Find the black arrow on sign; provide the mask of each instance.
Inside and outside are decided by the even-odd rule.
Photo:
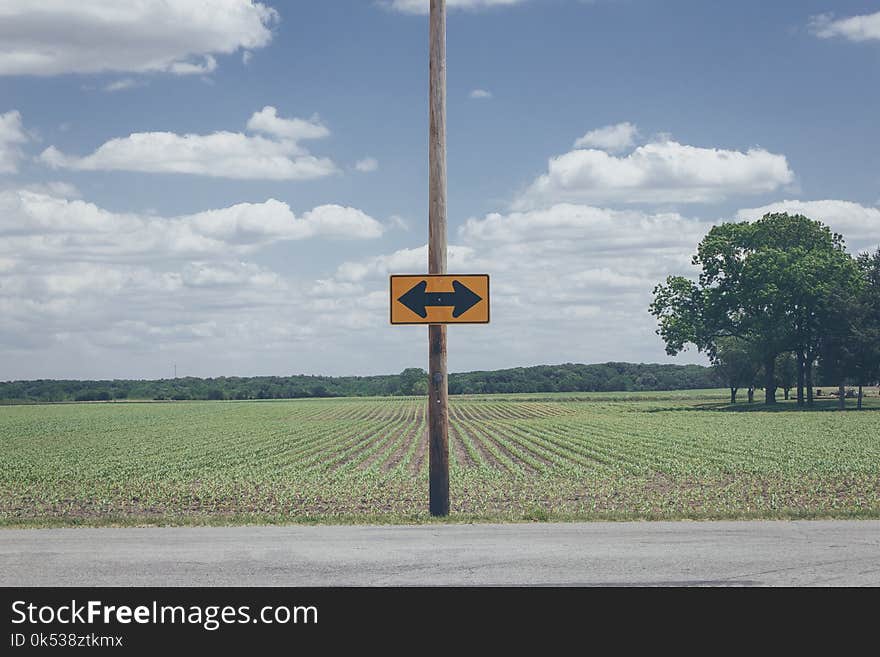
[[[457,280],[453,281],[453,292],[426,292],[427,281],[422,280],[397,300],[416,314],[423,318],[427,318],[427,307],[453,307],[452,318],[457,318],[481,301],[481,297]]]

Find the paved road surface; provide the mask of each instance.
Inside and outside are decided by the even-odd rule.
[[[401,526],[305,526],[271,527],[0,530],[0,585],[210,586],[523,585],[692,585],[880,586],[880,521],[682,522]]]

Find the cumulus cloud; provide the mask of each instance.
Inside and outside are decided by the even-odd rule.
[[[314,238],[365,239],[380,237],[385,226],[358,209],[336,205],[322,205],[296,216],[285,203],[271,199],[263,203],[244,203],[193,214],[168,217],[109,211],[92,203],[25,189],[0,191],[0,345],[5,375],[102,376],[111,374],[94,369],[110,363],[121,367],[111,375],[131,376],[150,370],[161,354],[181,349],[180,360],[200,357],[210,362],[244,353],[234,368],[251,361],[255,353],[302,343],[311,354],[315,346],[305,341],[320,331],[331,343],[337,330],[326,293],[308,294],[312,281],[299,281],[252,261],[261,249],[277,243]],[[344,321],[353,325],[361,321],[366,308],[377,303],[376,295],[364,294]]]
[[[794,176],[785,157],[759,148],[752,148],[745,152],[685,145],[671,140],[665,140],[644,144],[627,155],[618,157],[598,149],[578,149],[550,159],[547,173],[540,176],[515,200],[514,209],[525,209],[562,202],[687,203],[720,201],[731,196],[771,192],[794,181]]]
[[[181,284],[191,287],[227,288],[244,286],[261,288],[266,287],[276,288],[284,285],[283,279],[277,274],[252,263],[235,261],[226,263],[195,262],[187,264],[182,270],[180,278]]]
[[[376,158],[368,157],[355,162],[355,169],[360,172],[366,173],[373,172],[378,170],[379,164]]]
[[[29,137],[24,130],[20,113],[13,110],[0,115],[0,173],[17,173],[22,154],[18,146],[29,141]]]
[[[447,5],[448,9],[462,9],[471,10],[486,9],[516,5],[524,2],[527,0],[448,0]],[[411,14],[419,14],[423,15],[429,12],[430,3],[429,0],[385,0],[382,4],[395,11]]]
[[[101,263],[52,260],[38,263],[19,261],[12,269],[0,272],[0,353],[4,354],[5,374],[20,360],[33,372],[48,367],[52,375],[82,376],[110,363],[120,368],[117,375],[131,376],[131,361],[141,358],[146,367],[180,344],[191,358],[195,351],[220,357],[241,345],[265,338],[274,317],[283,317],[286,306],[299,300],[297,290],[286,280],[256,264],[239,261],[176,263]],[[121,363],[114,352],[126,354]],[[265,327],[256,326],[254,320],[265,322]]]
[[[303,219],[310,228],[312,235],[319,235],[341,239],[366,239],[380,237],[384,229],[382,225],[374,219],[358,209],[336,205],[322,205],[304,214]]]
[[[742,221],[751,221],[759,218],[768,213],[786,212],[790,214],[801,214],[815,220],[821,221],[834,231],[843,235],[851,252],[880,248],[880,208],[865,206],[850,201],[838,200],[819,200],[811,201],[785,200],[760,207],[743,209],[737,211],[737,218]]]
[[[810,29],[817,37],[826,39],[839,37],[855,42],[861,42],[875,40],[880,40],[880,12],[837,19],[832,14],[821,14],[810,18]]]
[[[574,145],[575,149],[594,148],[611,152],[619,152],[624,151],[632,147],[638,131],[636,126],[628,122],[624,122],[590,131],[576,141]]]
[[[174,0],[140,0],[136,2],[118,2],[114,0],[39,0],[5,0],[0,8],[0,75],[53,75],[71,73],[125,72],[138,73],[162,72],[177,75],[205,74],[213,71],[217,65],[214,55],[229,54],[241,49],[251,50],[266,46],[272,40],[272,28],[279,18],[277,11],[263,3],[252,0]]]
[[[50,181],[41,183],[33,183],[14,188],[23,191],[28,191],[43,195],[58,197],[65,199],[80,199],[82,195],[79,189],[71,183],[62,181]]]
[[[494,96],[490,91],[483,89],[475,89],[470,92],[469,97],[472,99],[490,99]]]
[[[199,258],[229,254],[247,254],[276,242],[321,237],[340,239],[369,239],[381,236],[384,229],[381,223],[357,209],[335,205],[319,206],[297,217],[286,203],[271,199],[263,203],[243,203],[224,208],[169,218],[108,211],[94,204],[26,190],[0,191],[0,255],[17,258],[120,262],[129,262],[133,259],[148,260]]]
[[[704,227],[700,222],[686,219],[677,213],[648,214],[636,211],[618,211],[578,204],[558,204],[550,208],[505,214],[491,213],[480,219],[471,218],[459,229],[462,240],[488,242],[499,248],[509,245],[529,246],[539,244],[561,249],[577,249],[588,248],[590,252],[614,253],[620,251],[649,248],[656,253],[668,248],[678,249],[685,243],[697,244]]]
[[[392,371],[423,362],[423,339],[415,339],[412,329],[387,327],[389,273],[423,273],[428,258],[426,245],[344,262],[328,277],[308,281],[280,275],[248,259],[257,244],[287,235],[288,228],[246,207],[165,219],[135,215],[108,215],[75,203],[78,218],[51,204],[39,212],[30,250],[8,240],[29,237],[9,232],[26,221],[13,221],[0,229],[0,331],[7,368],[26,361],[33,372],[34,349],[46,357],[77,353],[89,361],[71,365],[78,376],[105,362],[125,363],[124,376],[133,370],[152,374],[157,360],[204,363],[202,373],[319,371],[337,373]],[[450,272],[486,272],[492,276],[493,324],[480,327],[457,327],[450,332],[452,369],[468,369],[534,362],[595,361],[619,359],[619,344],[628,344],[630,360],[663,360],[662,344],[653,333],[655,326],[646,310],[653,286],[670,273],[692,273],[688,258],[709,225],[677,214],[614,210],[562,203],[546,209],[490,215],[468,219],[454,238],[448,254]],[[127,246],[129,256],[105,258],[108,224],[114,224],[118,234],[134,234],[132,242],[149,242],[151,221],[162,222],[163,233],[177,235],[174,249],[167,242],[147,255]],[[327,207],[302,215],[317,231],[347,231],[345,214]],[[44,240],[59,231],[66,231],[64,244],[48,251]]]
[[[328,136],[330,131],[316,119],[279,118],[275,107],[267,106],[252,116],[247,124],[248,130],[269,135],[265,136],[223,131],[206,135],[165,132],[134,133],[126,137],[112,139],[99,146],[92,154],[82,157],[68,155],[51,145],[40,154],[40,160],[50,167],[84,171],[109,170],[162,173],[178,173],[235,179],[308,180],[327,176],[339,171],[331,159],[312,156],[299,142],[308,139],[316,139]]]
[[[317,116],[307,120],[298,118],[282,118],[277,115],[277,109],[272,106],[265,106],[263,109],[253,114],[247,124],[247,129],[253,132],[258,132],[271,135],[278,138],[290,140],[295,142],[303,140],[318,139],[329,136],[330,132]]]

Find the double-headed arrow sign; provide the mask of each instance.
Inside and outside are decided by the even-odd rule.
[[[489,323],[489,275],[414,275],[400,276],[396,275],[391,277],[391,324],[400,324]]]
[[[399,302],[424,319],[428,316],[427,307],[453,307],[452,317],[457,318],[483,299],[459,281],[452,280],[453,292],[427,292],[427,280],[422,280],[398,299]]]

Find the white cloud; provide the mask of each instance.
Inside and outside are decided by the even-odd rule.
[[[422,362],[424,341],[420,331],[388,327],[388,274],[425,272],[428,251],[425,245],[343,262],[332,275],[309,281],[282,275],[253,260],[261,246],[312,236],[376,236],[382,231],[376,222],[357,210],[325,205],[295,217],[284,203],[243,204],[179,217],[113,213],[83,201],[68,201],[21,190],[0,192],[0,346],[5,372],[35,376],[164,376],[166,363],[179,362],[183,371],[201,375],[302,372],[359,373],[394,371]],[[627,360],[648,361],[665,358],[647,309],[653,286],[670,273],[692,273],[688,259],[709,225],[674,213],[655,214],[562,204],[551,208],[470,218],[454,237],[448,253],[449,272],[486,272],[492,276],[492,325],[450,330],[452,369],[491,368],[519,363],[620,360],[620,344],[628,344]]]
[[[378,169],[379,165],[378,161],[374,158],[368,157],[355,162],[355,168],[357,171],[367,173],[376,171]]]
[[[142,85],[142,83],[132,78],[123,78],[109,83],[103,87],[103,90],[107,92],[115,92],[137,87]]]
[[[283,280],[280,276],[255,264],[237,261],[223,263],[197,262],[186,264],[181,273],[181,284],[191,287],[213,287],[211,288],[240,286],[257,287],[278,287],[284,285]]]
[[[475,89],[470,92],[469,97],[472,99],[490,99],[494,96],[490,91],[483,89]]]
[[[247,259],[258,256],[260,249],[280,242],[313,238],[362,239],[380,237],[385,227],[358,209],[325,204],[296,216],[286,204],[272,199],[262,203],[244,203],[188,215],[169,217],[111,212],[91,203],[19,189],[0,191],[0,352],[6,376],[34,376],[41,372],[55,376],[97,376],[101,367],[119,367],[118,376],[132,376],[137,371],[153,372],[156,360],[179,348],[178,363],[204,357],[206,363],[238,356],[236,369],[254,362],[255,354],[272,355],[270,369],[279,367],[277,354],[300,344],[305,354],[315,354],[338,337],[341,325],[355,327],[377,302],[377,295],[368,293],[354,302],[342,322],[333,322],[338,309],[320,310],[329,304],[326,288],[310,295],[307,291],[316,283],[288,277]]]
[[[561,309],[561,313],[563,317],[577,319],[593,318],[599,316],[601,313],[601,309],[599,306],[589,305],[570,305]]]
[[[610,152],[620,152],[631,148],[634,144],[634,139],[638,133],[637,127],[629,122],[625,122],[607,126],[588,132],[574,143],[575,149],[590,148],[596,148]]]
[[[308,120],[297,118],[287,119],[278,117],[276,108],[272,106],[266,106],[261,110],[253,114],[247,124],[247,129],[253,132],[259,132],[295,142],[303,140],[324,138],[330,135],[330,131],[321,122],[317,115]]]
[[[205,135],[164,132],[133,133],[127,137],[113,139],[103,144],[90,155],[84,157],[68,156],[52,145],[42,152],[40,159],[50,167],[89,171],[110,170],[162,173],[179,173],[238,179],[307,180],[327,176],[339,171],[331,159],[312,156],[297,142],[326,136],[330,133],[318,120],[288,119],[279,118],[274,107],[267,106],[252,116],[248,123],[248,130],[267,133],[270,137],[223,131]]]
[[[472,10],[485,9],[510,6],[520,4],[527,0],[448,0],[447,5],[448,9],[461,9]],[[430,4],[428,0],[385,0],[383,4],[393,10],[410,14],[419,14],[423,15],[428,13]]]
[[[206,75],[215,71],[217,67],[216,59],[210,55],[204,55],[203,57],[186,61],[180,61],[172,63],[169,67],[169,72],[176,75]]]
[[[369,239],[381,236],[384,230],[381,223],[359,210],[335,205],[318,206],[297,218],[286,203],[271,199],[261,203],[243,203],[224,208],[169,218],[143,215],[112,213],[86,201],[66,199],[26,190],[0,191],[0,256],[46,259],[113,262],[150,261],[166,259],[199,258],[247,254],[276,242],[321,237],[339,239]]]
[[[880,40],[880,11],[872,14],[860,15],[839,19],[835,19],[833,14],[823,14],[811,17],[810,22],[810,30],[819,38],[828,38],[841,37],[854,42],[861,42],[873,40]]]
[[[514,203],[514,209],[525,209],[563,202],[689,203],[718,201],[736,195],[771,192],[794,181],[794,177],[785,157],[756,147],[745,152],[685,145],[667,140],[642,145],[626,156],[618,157],[596,149],[575,150],[550,159],[547,173],[538,177]]]
[[[60,181],[50,181],[43,183],[33,183],[17,188],[20,190],[34,192],[38,194],[59,197],[65,199],[80,199],[82,195],[79,189],[71,183]]]
[[[304,214],[303,219],[310,228],[313,235],[319,235],[341,239],[364,239],[380,237],[383,232],[383,226],[377,221],[358,209],[336,205],[322,205]]]
[[[56,261],[34,263],[22,262],[9,272],[0,271],[0,332],[6,365],[18,357],[30,359],[32,369],[48,365],[55,370],[83,358],[85,368],[99,355],[104,364],[113,361],[122,349],[127,363],[141,355],[148,364],[176,345],[183,345],[189,354],[203,350],[218,357],[256,339],[263,339],[276,318],[283,317],[288,305],[299,300],[296,289],[278,275],[252,263],[230,260],[206,263],[130,264]]]
[[[636,211],[618,211],[576,204],[558,204],[550,208],[505,214],[491,213],[480,219],[469,218],[460,229],[461,238],[465,241],[489,242],[500,248],[504,245],[548,245],[561,241],[557,248],[589,248],[590,252],[616,253],[648,246],[657,252],[670,247],[677,250],[683,244],[693,242],[695,247],[704,226],[699,222],[685,219],[677,213],[648,214]]]
[[[17,173],[22,154],[18,146],[30,140],[24,129],[19,111],[13,110],[0,115],[0,173]]]
[[[845,237],[848,249],[852,252],[880,248],[880,208],[864,206],[853,202],[840,200],[821,200],[811,201],[785,200],[760,207],[743,209],[737,211],[737,218],[741,221],[750,221],[758,219],[768,213],[780,213],[801,214],[811,219],[818,220],[829,226],[833,231],[841,234]]]
[[[251,0],[174,0],[139,0],[135,2],[119,2],[115,0],[39,0],[5,0],[0,7],[0,75],[53,75],[69,73],[128,72],[135,73],[164,72],[178,75],[203,74],[213,71],[217,64],[213,55],[229,54],[241,49],[251,50],[265,46],[272,40],[272,27],[278,19],[278,13],[265,4]]]
[[[248,66],[252,59],[254,54],[250,51],[246,50],[242,54],[242,61],[243,65]]]

